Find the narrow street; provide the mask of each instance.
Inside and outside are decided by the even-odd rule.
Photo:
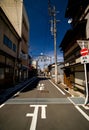
[[[33,82],[31,84],[17,93],[3,104],[1,105],[0,106],[0,130],[80,130],[88,130],[89,128],[89,108],[83,106],[84,100],[84,98],[82,97],[73,97],[65,91],[58,87],[51,81],[49,79],[42,76],[43,77],[39,77]]]
[[[89,0],[38,0],[0,0],[0,130],[89,130]]]

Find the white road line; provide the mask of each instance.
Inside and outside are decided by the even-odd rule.
[[[89,121],[89,116],[80,108],[78,107],[80,106],[76,105],[68,96],[68,98],[70,101],[81,114]]]
[[[26,85],[21,89],[12,96],[12,97],[15,96],[19,95],[23,90],[35,80],[35,78],[33,79],[28,83],[26,84],[28,85]]]
[[[75,106],[78,111],[89,121],[89,116],[82,110],[80,110],[82,109],[78,107],[80,106]]]
[[[34,114],[32,113],[28,113],[27,112],[26,117],[33,117]]]
[[[34,112],[34,113],[31,124],[30,129],[31,130],[36,130],[37,119],[38,115],[38,111],[39,107],[35,105]],[[30,105],[30,107],[34,107],[34,105]]]
[[[57,86],[50,80],[49,80],[60,92],[64,95],[66,94]]]
[[[2,104],[1,106],[0,104],[0,108],[1,108],[6,104]]]
[[[41,119],[46,119],[46,109],[47,105],[30,105],[30,107],[34,107],[34,112],[32,113],[28,113],[27,112],[26,117],[32,117],[32,122],[31,123],[30,130],[36,130],[37,119],[38,115],[39,108],[41,108]]]
[[[43,105],[43,107],[41,104],[41,117],[42,119],[46,119],[46,109],[47,105]]]
[[[75,103],[68,97],[67,97],[72,104],[75,105]]]

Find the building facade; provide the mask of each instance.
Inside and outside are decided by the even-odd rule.
[[[16,31],[14,29],[12,25],[1,8],[0,9],[0,86],[2,86],[3,84],[3,86],[7,85],[8,86],[13,84],[14,82],[14,76],[16,75],[14,75],[16,67],[17,58],[18,52],[18,47],[20,38]]]
[[[61,43],[60,47],[63,51],[64,55],[64,83],[67,84],[68,87],[76,89],[84,93],[85,93],[85,81],[84,66],[85,65],[81,64],[81,53],[80,55],[81,46],[80,46],[83,42],[85,42],[87,43],[87,47],[89,50],[89,5],[88,0],[82,0],[84,1],[78,0],[68,0],[68,3],[67,8],[65,13],[65,17],[69,19],[71,19],[71,23],[72,29],[68,30],[65,35]],[[87,63],[87,68],[88,82],[89,80],[89,63]],[[78,43],[78,41],[80,41],[80,45]]]
[[[0,1],[0,87],[5,87],[5,88],[15,84],[21,80],[26,79],[28,76],[28,68],[29,64],[28,59],[28,43],[29,27],[29,23],[26,12],[24,6],[24,4],[22,0],[2,0],[4,1]]]
[[[58,62],[57,65],[57,77],[58,83],[64,83],[63,73],[63,69],[62,69],[64,66],[63,62]],[[53,78],[51,79],[55,80],[55,64],[51,64],[48,66],[48,70],[50,78]]]
[[[20,68],[19,72],[18,72],[20,80],[23,80],[28,78],[29,63],[28,51],[29,45],[28,40],[29,42],[29,23],[25,8],[23,5],[22,16],[22,25],[21,40],[19,46],[19,57],[18,57],[20,62],[19,63],[21,67]]]

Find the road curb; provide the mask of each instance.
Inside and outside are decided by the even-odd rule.
[[[8,100],[8,98],[12,97],[16,93],[21,89],[21,90],[25,88],[25,86],[27,86],[29,83],[32,83],[32,81],[36,80],[38,78],[34,77],[30,79],[25,81],[27,81],[17,84],[16,86],[9,88],[4,91],[3,91],[3,93],[0,94],[0,105],[5,102],[5,101]],[[21,88],[22,88],[22,89]]]

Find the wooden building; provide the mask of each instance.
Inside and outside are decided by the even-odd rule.
[[[68,3],[67,8],[65,13],[65,17],[69,19],[71,19],[71,24],[72,28],[66,32],[66,33],[60,45],[60,47],[64,54],[64,82],[68,87],[73,88],[78,88],[76,89],[84,93],[85,91],[85,79],[84,70],[84,66],[81,62],[80,56],[81,58],[80,52],[81,48],[78,43],[77,40],[81,40],[81,42],[86,41],[87,41],[87,46],[89,49],[89,1],[87,0],[68,0]],[[89,64],[88,62],[87,66],[88,82],[89,80]]]

